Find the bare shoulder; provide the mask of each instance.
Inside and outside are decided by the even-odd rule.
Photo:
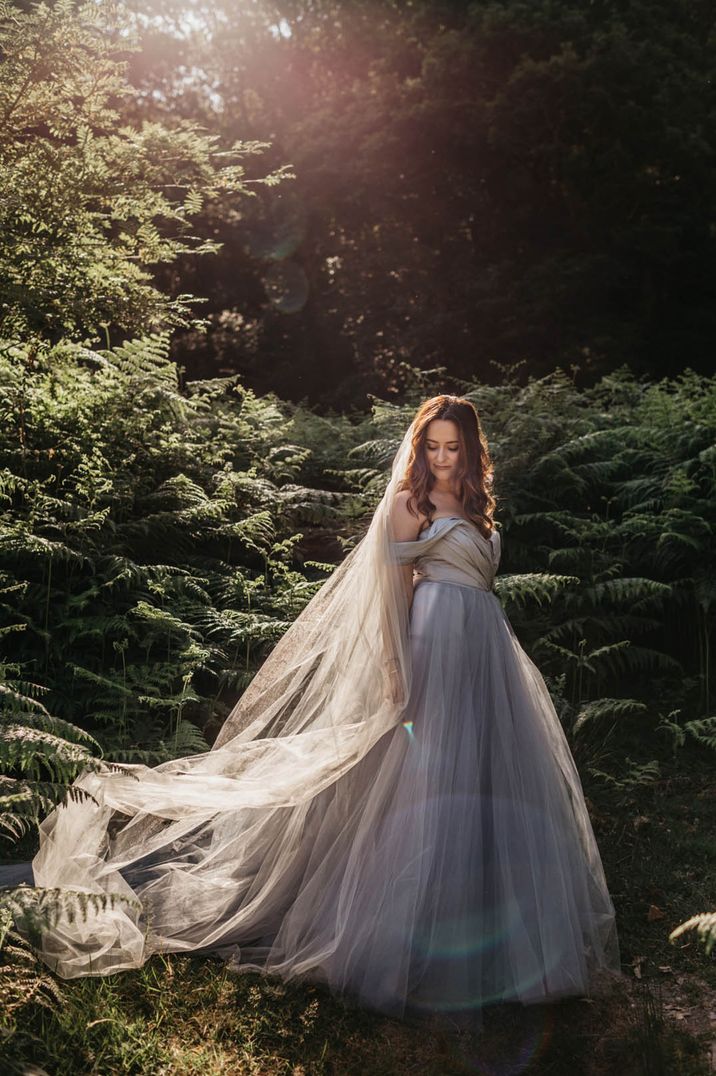
[[[393,499],[391,506],[391,521],[395,541],[411,541],[417,539],[423,520],[420,515],[416,515],[408,506],[411,494],[409,490],[404,490],[397,493]]]
[[[408,502],[411,496],[411,491],[407,489],[396,492],[393,498],[392,505],[394,510],[399,508],[408,511]]]

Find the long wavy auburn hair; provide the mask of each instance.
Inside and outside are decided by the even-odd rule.
[[[399,490],[410,490],[407,507],[415,515],[423,514],[431,522],[437,506],[430,500],[430,492],[435,480],[428,464],[425,448],[428,425],[435,419],[451,420],[458,426],[460,449],[457,473],[457,496],[461,501],[464,515],[473,521],[484,536],[488,538],[494,528],[493,516],[496,503],[492,493],[493,474],[494,470],[487,443],[476,408],[468,399],[450,395],[439,395],[424,402],[416,414],[410,455]]]

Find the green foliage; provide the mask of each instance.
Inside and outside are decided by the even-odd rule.
[[[706,746],[712,750],[716,750],[716,717],[712,716],[706,718],[687,721],[684,726],[685,730],[700,744]]]
[[[190,294],[168,295],[155,284],[154,267],[175,262],[180,255],[204,254],[219,249],[216,240],[198,235],[195,225],[200,211],[220,198],[243,202],[254,193],[249,183],[273,183],[288,174],[284,169],[250,182],[245,174],[245,159],[266,149],[266,142],[236,142],[223,149],[221,140],[187,119],[130,124],[124,118],[136,93],[127,81],[127,60],[139,48],[119,7],[68,0],[24,6],[3,0],[0,4],[0,222],[0,337],[94,338],[113,327],[129,333],[200,323],[192,315]]]
[[[45,965],[41,963],[26,940],[16,931],[10,929],[12,914],[0,905],[0,930],[2,937],[0,952],[0,1038],[10,1040],[17,1031],[22,1017],[29,1011],[58,1011],[64,996],[60,987]]]
[[[273,398],[258,399],[232,379],[180,388],[177,369],[169,359],[167,337],[151,337],[100,353],[64,344],[43,357],[17,346],[0,355],[0,411],[4,419],[0,442],[0,496],[4,501],[0,554],[10,585],[0,597],[5,625],[21,625],[15,649],[29,677],[51,689],[58,717],[92,730],[109,756],[156,762],[208,747],[199,730],[216,724],[235,699],[258,661],[319,586],[296,568],[296,524],[331,521],[342,494],[312,489],[295,481],[311,452],[290,448],[292,420]]]
[[[20,885],[14,888],[0,891],[0,948],[12,929],[18,931],[30,943],[36,943],[42,930],[63,920],[73,924],[78,917],[85,921],[93,915],[100,914],[106,907],[115,908],[117,904],[139,910],[140,901],[117,893],[95,893],[79,890]]]
[[[550,602],[561,587],[580,582],[577,576],[556,575],[545,573],[513,573],[496,580],[496,592],[508,607],[523,607],[529,603],[534,602],[541,604]]]
[[[624,370],[603,379],[591,390],[579,392],[560,373],[518,389],[483,389],[474,395],[482,409],[496,459],[506,568],[535,570],[541,562],[546,570],[579,576],[579,585],[558,589],[547,618],[541,611],[524,621],[516,609],[514,617],[545,670],[557,672],[565,662],[569,671],[569,695],[575,707],[596,697],[624,677],[669,682],[685,664],[698,675],[699,692],[692,705],[706,713],[711,693],[710,638],[713,632],[713,606],[709,588],[715,569],[712,537],[716,519],[714,472],[709,450],[716,436],[716,396],[712,382],[689,372],[673,382],[643,383]]]
[[[699,938],[704,944],[706,954],[710,955],[716,943],[716,912],[700,913],[690,918],[682,923],[670,933],[669,940],[674,942],[684,933],[691,930],[696,930]]]
[[[594,766],[590,767],[588,771],[591,777],[604,784],[607,790],[623,803],[633,795],[636,790],[654,785],[661,775],[661,766],[658,760],[654,759],[644,762],[637,761],[627,758],[624,772],[620,774],[602,770]]]
[[[701,745],[716,751],[716,717],[708,717],[686,721],[682,724],[676,719],[681,711],[677,709],[672,711],[667,715],[661,715],[657,730],[669,735],[675,755],[679,748],[683,748],[688,736]]]
[[[92,749],[100,750],[99,745],[91,735],[77,726],[52,715],[37,696],[47,693],[45,688],[18,678],[19,665],[0,664],[0,836],[16,840],[29,830],[56,804],[62,801],[68,792],[77,801],[87,796],[83,789],[67,787],[83,771],[96,768],[99,763]],[[25,626],[21,624],[11,626],[19,629]]]
[[[645,704],[637,700],[624,698],[616,699],[602,698],[588,703],[580,709],[571,731],[576,735],[588,724],[608,718],[613,718],[617,719],[638,713],[644,713],[647,708]]]
[[[49,975],[46,965],[40,962],[35,951],[41,931],[56,924],[62,919],[73,923],[78,916],[86,921],[88,917],[118,903],[139,908],[139,901],[117,894],[98,894],[68,889],[49,889],[23,886],[0,890],[0,1052],[3,1039],[11,1039],[17,1034],[19,1018],[35,1011],[35,1007],[57,1014],[65,996],[57,981]]]

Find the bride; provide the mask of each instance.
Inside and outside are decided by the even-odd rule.
[[[493,590],[502,541],[493,519],[492,466],[477,412],[468,400],[442,394],[422,404],[396,453],[388,486],[365,535],[280,640],[228,717],[211,751],[149,768],[141,765],[83,773],[74,784],[89,793],[57,807],[40,826],[40,848],[32,863],[35,886],[68,888],[111,897],[86,916],[63,914],[41,937],[39,955],[65,979],[137,968],[155,951],[216,952],[236,969],[324,983],[372,1009],[397,1016],[450,1012],[479,1021],[483,1005],[499,1001],[539,1002],[592,992],[600,976],[620,970],[614,912],[575,764],[543,678],[521,647]]]

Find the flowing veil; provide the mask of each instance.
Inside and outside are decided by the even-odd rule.
[[[404,585],[392,549],[390,506],[407,467],[414,425],[410,425],[396,453],[387,486],[366,533],[283,635],[227,718],[211,751],[150,767],[133,764],[82,773],[74,783],[92,796],[66,800],[39,825],[40,846],[32,864],[35,885],[129,898],[88,909],[87,917],[65,913],[42,934],[38,953],[63,978],[103,974],[140,966],[154,951],[211,950],[269,933],[292,896],[310,801],[362,759],[383,734],[400,721],[401,707],[386,691],[383,670],[386,657],[395,660],[404,700],[410,692],[409,610]]]

